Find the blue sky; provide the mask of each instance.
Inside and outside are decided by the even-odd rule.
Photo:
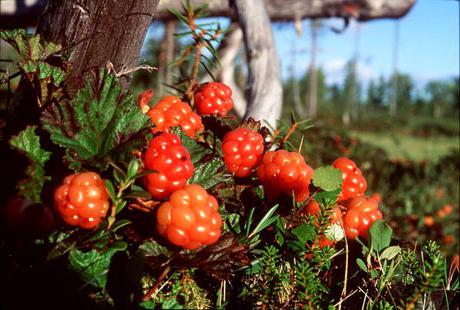
[[[411,74],[419,86],[432,79],[442,79],[459,75],[459,1],[441,1],[419,0],[408,14],[399,21],[399,52],[397,67],[400,72]],[[324,70],[329,83],[341,81],[343,77],[343,68],[346,62],[354,56],[357,36],[359,34],[358,47],[358,72],[364,81],[383,75],[387,77],[391,74],[393,66],[393,44],[396,20],[377,20],[358,24],[353,22],[343,34],[336,34],[326,28],[320,32],[318,40],[318,63]],[[274,32],[279,54],[282,60],[282,70],[284,79],[289,76],[292,57],[292,51],[294,44],[299,51],[296,56],[296,72],[299,76],[304,73],[310,60],[309,50],[310,46],[310,21],[303,21],[303,33],[302,37],[297,37],[292,26],[274,26]],[[340,26],[342,21],[336,20],[324,20],[325,24]]]
[[[421,87],[428,81],[434,79],[447,79],[459,75],[459,2],[452,0],[418,0],[413,8],[406,16],[399,20],[399,53],[397,64],[398,70],[403,73],[409,73],[414,79],[417,86]],[[358,36],[358,73],[361,79],[365,83],[382,75],[386,77],[391,76],[393,65],[393,42],[395,30],[395,25],[398,21],[392,20],[378,20],[362,23],[352,22],[344,33],[337,34],[329,30],[328,26],[340,27],[344,22],[337,19],[323,19],[325,27],[319,34],[317,63],[325,72],[328,83],[342,82],[346,62],[352,58],[355,52],[356,41]],[[293,63],[293,56],[292,51],[295,45],[297,52],[295,59],[295,74],[300,77],[307,70],[310,59],[308,51],[310,47],[310,21],[305,19],[302,23],[303,34],[300,38],[296,35],[293,23],[274,24],[273,29],[278,53],[280,57],[283,78],[288,78],[291,74],[291,67]],[[149,30],[148,36],[162,36],[160,28],[156,25]],[[219,21],[224,28],[229,21],[221,17]]]

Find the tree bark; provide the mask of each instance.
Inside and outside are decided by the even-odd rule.
[[[175,39],[174,35],[177,23],[176,21],[172,20],[165,22],[165,29],[163,37],[160,43],[159,68],[157,89],[159,96],[163,96],[164,94],[163,84],[171,84],[172,80],[172,76],[171,71],[168,65],[174,60],[175,43]]]
[[[282,105],[282,89],[279,64],[269,17],[263,0],[234,0],[234,3],[240,24],[243,30],[243,34],[248,62],[249,75],[248,88],[248,105],[245,118],[251,117],[257,120],[265,120],[272,128],[276,128],[276,122],[280,117]]]
[[[272,21],[287,21],[296,19],[313,18],[342,17],[352,17],[358,20],[363,21],[380,18],[399,18],[405,15],[411,8],[414,4],[416,0],[356,0],[352,1],[334,0],[265,0],[268,12]],[[25,0],[19,0],[10,2],[0,1],[2,8],[2,19],[1,24],[2,28],[9,28],[29,26],[35,26],[39,13],[46,0],[37,0],[38,4],[31,6],[19,5]],[[235,17],[235,11],[229,7],[229,0],[191,0],[192,5],[196,7],[204,3],[208,4],[208,14],[212,16]],[[163,21],[176,18],[167,10],[173,8],[181,11],[183,0],[162,0],[158,7],[158,14],[156,18]],[[11,3],[16,3],[16,7],[6,8],[14,5]],[[23,24],[25,20],[28,24]]]
[[[39,21],[37,32],[46,40],[61,43],[64,49],[72,48],[71,62],[72,66],[69,79],[71,89],[78,85],[84,73],[92,68],[106,66],[108,62],[112,63],[116,71],[132,67],[138,62],[145,35],[155,13],[159,0],[128,0],[124,1],[106,0],[49,0],[46,5]]]

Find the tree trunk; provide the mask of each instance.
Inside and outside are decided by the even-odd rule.
[[[73,49],[71,57],[72,66],[69,79],[71,88],[75,88],[79,83],[83,74],[92,68],[106,66],[108,62],[112,63],[116,71],[132,67],[139,61],[140,51],[146,32],[156,10],[159,0],[128,0],[124,1],[106,0],[82,0],[78,1],[68,0],[48,0],[40,18],[37,33],[43,36],[45,40],[61,43],[65,49],[69,47]]]
[[[158,95],[163,97],[164,93],[163,84],[171,84],[172,80],[172,76],[171,71],[168,65],[174,60],[175,40],[174,35],[177,23],[176,21],[172,20],[165,23],[165,29],[164,34],[162,40],[160,44],[159,67],[158,82],[157,87]]]
[[[282,89],[279,65],[270,20],[263,0],[234,0],[234,2],[240,24],[243,30],[243,34],[248,62],[248,71],[249,75],[248,86],[248,105],[245,118],[251,117],[257,120],[265,120],[272,128],[276,128],[276,122],[280,117],[282,105]]]
[[[317,73],[316,64],[317,42],[317,35],[319,24],[318,20],[311,20],[311,48],[310,52],[311,56],[311,60],[309,68],[309,78],[308,101],[308,109],[307,113],[308,117],[313,118],[317,117]]]

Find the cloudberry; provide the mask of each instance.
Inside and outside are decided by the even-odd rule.
[[[183,131],[190,137],[195,137],[196,133],[203,131],[203,125],[200,116],[195,113],[188,104],[183,102],[177,96],[166,96],[160,100],[157,104],[148,111],[148,114],[154,125],[152,130],[154,133],[159,132],[164,132],[169,133],[171,127],[180,126]]]
[[[294,193],[296,201],[300,202],[306,199],[309,194],[309,185],[311,181],[313,170],[310,166],[306,164],[304,158],[299,153],[293,152],[289,152],[285,150],[279,150],[277,151],[269,151],[264,154],[261,165],[257,168],[257,174],[263,185],[265,192],[269,198],[273,198],[282,193],[290,195]]]
[[[197,110],[199,114],[204,115],[211,115],[213,114],[221,116],[225,116],[233,107],[232,92],[231,88],[226,85],[222,83],[215,82],[212,82],[201,85],[198,91],[194,95],[194,103]]]
[[[155,172],[149,174],[144,177],[144,184],[146,188],[154,198],[159,199],[168,197],[172,192],[185,186],[188,179],[193,175],[194,167],[190,157],[190,153],[182,144],[178,136],[174,134],[166,133],[162,133],[151,140],[143,159],[145,168],[149,170],[155,170]]]
[[[343,180],[342,189],[341,193],[339,194],[338,201],[346,200],[352,198],[364,196],[364,194],[367,188],[367,183],[360,170],[355,163],[351,160],[345,157],[340,157],[334,161],[332,165],[336,168],[342,171],[342,176]]]
[[[374,199],[370,199],[365,197],[357,197],[352,199],[347,206],[348,210],[343,219],[345,232],[348,239],[354,239],[358,236],[366,237],[368,230],[373,223],[379,219],[382,219],[382,213],[379,209],[379,205]]]
[[[238,128],[238,129],[228,132],[224,137],[222,144],[222,148],[224,156],[224,160],[228,171],[235,174],[238,177],[246,177],[251,173],[253,169],[260,161],[264,150],[263,139],[261,135],[246,128]]]
[[[218,203],[215,197],[207,193],[205,189],[199,185],[195,184],[191,184],[171,194],[169,201],[165,202],[158,208],[157,215],[157,231],[173,244],[188,249],[195,249],[204,245],[208,245],[216,242],[219,238],[221,234],[222,219],[218,211]]]
[[[55,190],[54,197],[54,203],[58,212],[66,223],[72,226],[79,226],[86,229],[91,229],[98,226],[102,218],[106,216],[109,206],[108,195],[104,182],[98,174],[93,172],[86,172],[69,175],[65,178],[62,185]]]

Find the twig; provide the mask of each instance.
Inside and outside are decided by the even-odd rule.
[[[158,68],[147,65],[141,65],[128,68],[126,68],[122,67],[118,73],[114,68],[113,64],[109,61],[106,66],[108,70],[114,73],[117,78],[121,77],[122,76],[127,75],[140,70],[144,70],[149,72],[153,72],[154,70],[158,70]]]
[[[144,301],[148,300],[153,293],[154,293],[161,282],[162,282],[169,272],[171,268],[169,264],[163,271],[155,282],[147,293],[146,293],[142,299]]]
[[[347,292],[348,271],[349,257],[349,249],[347,240],[346,235],[344,239],[345,241],[345,262],[344,281],[344,285],[339,303],[339,310],[341,309],[341,306],[343,301],[346,296]]]

